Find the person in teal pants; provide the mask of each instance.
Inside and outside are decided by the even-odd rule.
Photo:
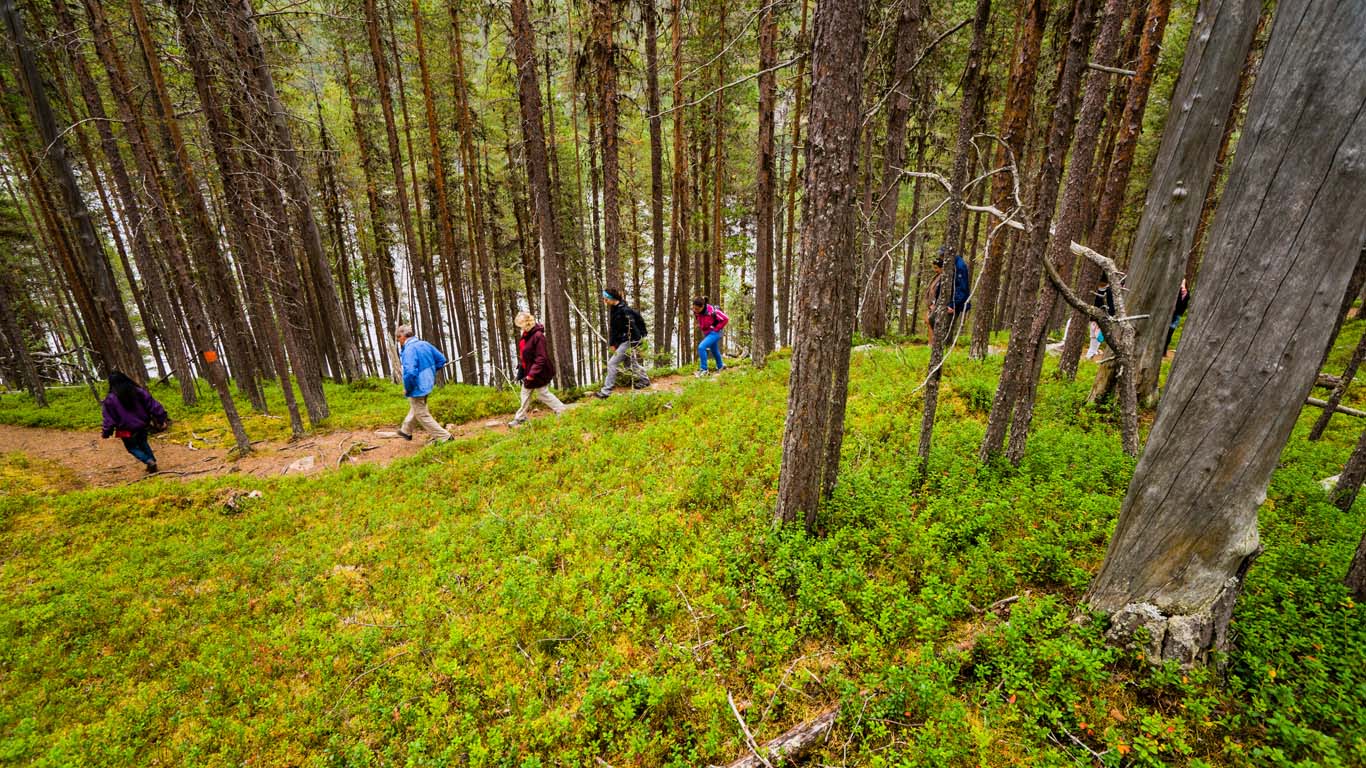
[[[692,306],[699,329],[703,337],[698,347],[699,369],[697,376],[708,376],[708,352],[715,360],[715,371],[718,372],[724,369],[720,348],[722,332],[729,321],[728,316],[718,308],[709,304],[705,295],[692,299]]]

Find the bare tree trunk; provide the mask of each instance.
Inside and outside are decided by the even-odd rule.
[[[808,531],[814,531],[819,501],[833,490],[837,478],[839,450],[842,440],[842,415],[833,412],[836,405],[843,408],[850,345],[854,323],[856,287],[848,276],[855,273],[857,258],[853,248],[857,155],[865,39],[866,0],[827,0],[817,7],[812,55],[812,93],[804,200],[802,271],[798,289],[798,311],[775,521],[781,524],[804,518]]]
[[[1012,156],[1017,166],[1023,161],[1037,75],[1042,38],[1046,27],[1048,12],[1048,0],[1028,0],[1017,22],[1010,77],[1006,92],[1000,131],[1004,146],[997,146],[994,167],[1004,167]],[[969,353],[971,359],[982,359],[987,356],[1004,266],[1009,242],[1009,237],[980,268],[979,286],[974,293],[975,316]],[[1002,211],[1009,211],[1016,207],[1012,190],[1012,180],[1008,174],[997,174],[992,181],[991,198],[993,206]]]
[[[1338,406],[1354,378],[1361,363],[1366,356],[1366,333],[1362,334],[1342,376],[1328,398],[1327,405],[1311,429],[1308,440],[1316,441],[1321,438]],[[1346,294],[1355,298],[1352,293]]]
[[[1053,233],[1043,257],[1056,266],[1074,262],[1070,249],[1071,242],[1079,237],[1085,226],[1087,197],[1089,193],[1091,168],[1109,89],[1109,75],[1101,70],[1089,73],[1075,132],[1076,137]],[[1038,382],[1042,370],[1049,320],[1055,313],[1058,294],[1050,285],[1041,293],[1031,331],[1032,367],[1023,369],[1024,374],[1019,380],[1007,452],[1008,459],[1017,466],[1022,459],[1032,422]],[[1116,58],[1122,22],[1124,0],[1107,0],[1092,57],[1101,67],[1112,67]]]
[[[1164,132],[1132,250],[1132,267],[1128,282],[1131,312],[1150,315],[1139,328],[1136,351],[1139,401],[1150,405],[1156,401],[1158,380],[1167,334],[1202,202],[1210,180],[1224,123],[1236,94],[1237,74],[1243,65],[1255,31],[1261,4],[1256,0],[1202,0],[1192,28]],[[1112,373],[1101,367],[1092,397],[1103,396]]]
[[[762,367],[774,347],[773,292],[774,216],[774,171],[775,137],[774,113],[776,90],[776,74],[770,70],[776,63],[777,22],[773,7],[768,6],[763,9],[759,27],[760,68],[759,91],[757,166],[755,301],[752,325],[751,358],[755,366]]]
[[[955,342],[961,319],[954,317],[957,245],[961,237],[965,204],[964,196],[972,158],[971,141],[974,126],[977,122],[978,90],[983,84],[980,75],[992,0],[978,0],[974,20],[974,32],[963,77],[964,85],[955,146],[955,156],[950,185],[944,241],[953,251],[944,257],[944,266],[935,295],[930,297],[931,347],[928,372],[924,388],[924,408],[918,448],[919,470],[922,477],[927,472],[945,350]]]
[[[662,161],[662,124],[659,89],[657,42],[657,15],[655,0],[644,0],[642,10],[645,28],[647,111],[650,141],[651,199],[651,231],[653,290],[652,312],[654,345],[657,353],[668,354],[670,349],[667,318],[664,228],[663,200],[664,192]]]
[[[684,127],[683,93],[682,0],[674,0],[672,15],[672,49],[674,80],[672,89],[673,131],[673,182],[671,236],[674,276],[677,284],[676,299],[678,326],[678,365],[686,365],[692,358],[691,330],[694,322],[690,312],[689,279],[690,275],[689,256],[689,186],[686,139]]]
[[[1354,556],[1349,566],[1344,582],[1356,600],[1362,602],[1366,602],[1366,534],[1359,543]],[[1366,431],[1352,457],[1357,458],[1360,464],[1366,465]]]
[[[906,127],[911,113],[913,84],[912,71],[920,43],[919,38],[925,15],[925,9],[921,0],[901,0],[896,25],[891,64],[891,79],[888,86],[887,126],[883,154],[883,177],[876,204],[872,260],[865,284],[861,286],[863,298],[859,327],[865,336],[881,339],[887,332],[891,279],[897,248],[895,229],[906,145]]]
[[[712,259],[707,268],[709,290],[715,290],[710,296],[714,302],[725,303],[723,283],[725,250],[723,225],[724,219],[723,198],[726,186],[724,133],[726,114],[726,105],[724,85],[726,74],[726,58],[720,55],[715,61],[717,90],[713,109],[714,139],[713,143],[714,157],[714,167],[712,179],[713,202],[712,207],[713,234],[712,239]],[[718,47],[723,45],[727,36],[726,13],[728,4],[723,2],[719,4],[719,28],[717,38]]]
[[[1192,663],[1226,647],[1228,623],[1246,571],[1260,550],[1256,515],[1269,480],[1316,376],[1315,368],[1365,234],[1356,213],[1366,206],[1366,165],[1345,161],[1366,151],[1366,59],[1357,54],[1366,35],[1366,6],[1347,0],[1285,0],[1280,3],[1265,58],[1265,73],[1254,86],[1243,145],[1235,158],[1226,193],[1216,214],[1204,268],[1208,285],[1221,286],[1196,304],[1183,344],[1197,353],[1177,357],[1149,439],[1130,485],[1103,566],[1084,599],[1092,608],[1111,614],[1110,639],[1127,642],[1139,627],[1148,631],[1149,659]]]
[[[801,127],[804,110],[804,88],[807,77],[807,58],[803,57],[799,62],[795,82],[794,108],[791,114],[792,130],[787,187],[786,216],[788,221],[779,289],[779,317],[781,329],[781,342],[784,346],[792,344],[792,323],[791,300],[796,281],[794,255],[797,232],[796,204],[799,172],[799,150],[801,146]],[[802,0],[799,36],[800,45],[807,46],[807,24],[809,0]]]
[[[571,387],[575,385],[574,362],[564,272],[560,259],[553,200],[550,186],[540,94],[537,77],[533,33],[525,0],[511,0],[511,11],[518,78],[519,99],[530,189],[538,228],[541,253],[541,272],[546,298],[547,332],[560,386]]]
[[[1033,295],[1049,240],[1049,228],[1058,196],[1064,157],[1072,138],[1079,92],[1089,48],[1088,42],[1095,15],[1095,0],[1078,0],[1074,6],[1065,54],[1055,91],[1046,147],[1030,204],[1026,244],[1021,245],[1021,261],[1016,276],[1020,283],[1016,314],[998,388],[995,394],[979,456],[985,462],[1000,453],[1014,410],[1024,394],[1030,392],[1029,379],[1040,363],[1036,361],[1041,331],[1034,325],[1046,322],[1052,302],[1031,314],[1024,309]]]
[[[1101,253],[1109,254],[1114,229],[1122,207],[1150,89],[1155,74],[1158,57],[1172,0],[1150,0],[1140,44],[1139,60],[1128,90],[1115,141],[1095,222],[1091,230],[1090,246]],[[1081,313],[1074,311],[1059,362],[1059,376],[1067,380],[1074,380],[1089,327]],[[1092,291],[1100,276],[1098,268],[1088,262],[1083,265],[1079,291],[1083,295]]]

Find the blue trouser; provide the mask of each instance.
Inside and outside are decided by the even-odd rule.
[[[146,429],[135,432],[129,438],[122,438],[125,449],[142,463],[149,464],[155,462],[155,457],[148,441],[148,433]]]
[[[713,331],[707,334],[698,346],[699,364],[700,370],[707,371],[708,350],[716,361],[716,370],[722,370],[724,366],[720,350],[721,332]]]

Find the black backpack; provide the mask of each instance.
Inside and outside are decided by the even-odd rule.
[[[630,325],[629,333],[631,340],[636,341],[643,339],[648,336],[648,329],[645,321],[642,315],[633,307],[627,307]]]

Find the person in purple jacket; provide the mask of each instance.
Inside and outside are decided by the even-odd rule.
[[[148,473],[158,472],[157,462],[148,441],[149,429],[162,429],[170,420],[163,406],[145,389],[119,371],[111,371],[109,378],[109,393],[102,403],[103,418],[102,437],[106,439],[112,436],[121,438],[126,450],[145,465]]]

